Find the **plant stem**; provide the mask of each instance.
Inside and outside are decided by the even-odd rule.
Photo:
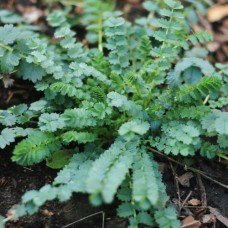
[[[227,156],[223,154],[219,153],[218,156],[226,160],[228,160],[228,156]]]
[[[10,52],[14,51],[12,50],[14,49],[9,46],[2,43],[0,43],[0,47],[1,47],[9,51]]]
[[[99,20],[98,23],[99,27],[98,34],[98,48],[101,53],[103,53],[103,41],[102,43],[103,36],[103,25],[102,27],[103,23],[102,12],[99,16]]]

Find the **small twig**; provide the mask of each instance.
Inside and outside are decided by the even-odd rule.
[[[228,189],[228,185],[222,183],[216,180],[215,180],[207,175],[202,171],[195,168],[189,167],[187,165],[177,161],[175,159],[171,158],[164,154],[150,147],[147,147],[147,149],[165,158],[170,161],[175,163],[187,169],[187,170],[191,170],[191,171],[199,174],[205,178],[227,189]]]
[[[34,170],[31,169],[26,167],[22,167],[25,169],[33,172]]]
[[[202,177],[198,174],[196,174],[196,179],[200,189],[201,197],[202,206],[207,207],[207,201],[206,190],[201,178]]]
[[[185,208],[202,208],[200,209],[204,208],[205,209],[209,207],[205,206],[207,207],[203,206],[185,206]]]
[[[209,207],[209,211],[222,223],[227,227],[228,227],[228,218],[224,217],[216,208]]]
[[[102,12],[99,16],[99,20],[98,23],[99,27],[98,34],[98,48],[101,53],[103,53],[103,45],[102,41],[103,37],[103,26],[102,22],[103,24]]]
[[[181,211],[183,207],[184,207],[186,203],[189,199],[192,194],[192,192],[191,190],[185,199],[180,207],[179,211],[180,210]]]
[[[11,92],[5,102],[7,105],[9,103],[15,94],[20,94],[18,95],[24,94],[27,92],[24,90],[18,90],[16,91]]]
[[[179,212],[180,214],[181,208],[180,210],[181,206],[181,202],[180,191],[179,185],[178,178],[172,163],[170,161],[170,167],[171,167],[174,178],[174,180],[176,188],[178,198],[178,202]]]
[[[97,214],[102,214],[102,224],[101,228],[104,228],[105,219],[105,215],[104,211],[99,211],[101,212],[97,212],[88,216],[82,218],[78,220],[64,226],[61,228],[65,228],[75,224],[82,221],[94,216],[99,215]]]
[[[220,153],[217,155],[227,161],[228,161],[228,156],[227,156],[223,154]]]

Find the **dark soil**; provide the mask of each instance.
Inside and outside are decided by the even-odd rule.
[[[105,212],[105,228],[123,228],[127,227],[127,223],[125,220],[115,217],[115,205],[105,206],[99,208],[95,208],[90,205],[87,199],[87,196],[81,195],[75,195],[69,202],[63,203],[56,201],[49,202],[44,205],[37,214],[30,216],[26,216],[15,222],[11,222],[6,225],[7,228],[15,227],[32,228],[39,228],[46,227],[55,228],[62,227],[91,215],[97,214],[68,227],[85,228],[98,228],[102,227],[102,213],[96,214],[99,212]],[[28,168],[22,167],[15,164],[10,161],[10,151],[0,152],[0,162],[1,166],[0,171],[0,214],[6,215],[8,210],[14,205],[20,203],[21,197],[26,191],[40,188],[44,185],[52,182],[57,172],[49,168],[44,164],[35,165]],[[219,210],[223,216],[228,217],[228,195],[226,189],[212,182],[202,178],[203,185],[205,189],[206,198],[208,206],[219,209]],[[220,181],[225,184],[228,184],[227,170],[216,163],[205,164],[207,163],[203,161],[199,161],[199,168],[204,171],[209,175],[213,175],[213,179]],[[173,175],[169,165],[165,160],[163,161],[159,159],[161,164],[165,165],[164,176],[164,181],[167,187],[167,191],[170,197],[170,204],[177,206],[178,197]],[[191,193],[189,200],[193,199],[197,199],[201,200],[202,194],[200,187],[196,180],[196,175],[190,181],[190,186],[186,187],[179,185],[180,190],[181,202],[185,200],[187,196]],[[209,213],[208,208],[200,212],[200,207],[190,208],[186,207],[184,206],[180,214],[181,217],[190,215],[194,215],[198,220],[205,214]],[[177,166],[176,173],[179,177],[180,176],[187,171]],[[226,227],[217,221],[216,227]],[[214,227],[209,225],[205,227]]]
[[[101,208],[95,208],[90,205],[87,199],[87,196],[81,195],[75,195],[68,203],[62,203],[55,201],[49,202],[44,205],[37,214],[30,216],[26,216],[15,222],[10,222],[5,226],[8,228],[14,227],[33,228],[49,227],[53,228],[61,227],[98,212],[105,212],[105,219],[106,227],[112,228],[122,228],[126,227],[126,221],[115,217],[114,214],[113,207],[108,206]],[[1,166],[0,171],[0,215],[6,215],[9,209],[16,204],[20,203],[21,197],[26,191],[40,188],[44,185],[52,182],[57,172],[49,168],[45,164],[41,164],[27,168],[16,165],[10,161],[10,151],[0,152],[0,162]],[[71,227],[100,228],[102,224],[102,213],[99,213],[84,220]]]

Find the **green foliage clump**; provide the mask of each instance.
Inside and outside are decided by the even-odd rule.
[[[73,24],[70,8],[55,11],[48,16],[49,24],[55,28],[54,36],[60,42],[53,42],[50,38],[25,28],[8,24],[0,27],[0,74],[5,85],[9,75],[33,82],[35,89],[44,95],[41,99],[29,105],[22,104],[0,111],[0,148],[3,149],[18,139],[13,151],[12,161],[24,167],[46,161],[48,166],[55,168],[62,168],[52,184],[27,192],[22,198],[22,204],[10,211],[14,218],[35,213],[46,201],[56,199],[63,201],[69,200],[74,192],[87,193],[93,206],[112,202],[118,197],[120,204],[117,209],[118,216],[129,219],[129,227],[137,227],[141,224],[151,227],[181,227],[173,208],[167,206],[168,198],[157,163],[148,148],[149,146],[169,155],[193,156],[198,153],[208,158],[227,153],[228,114],[218,109],[227,105],[226,86],[228,72],[226,66],[219,64],[212,66],[207,60],[203,51],[198,55],[194,45],[212,40],[209,33],[188,34],[189,25],[186,18],[186,11],[180,2],[171,0],[159,1],[145,1],[144,5],[150,12],[149,17],[131,23],[125,20],[118,11],[110,11],[115,6],[102,1],[84,0],[85,12]],[[81,22],[86,28],[89,48],[79,41],[72,27]],[[187,1],[192,3],[191,7],[202,6],[199,1]],[[150,16],[155,12],[159,14],[159,18]]]

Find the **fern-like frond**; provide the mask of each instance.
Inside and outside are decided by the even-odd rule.
[[[145,154],[142,154],[141,157],[139,155],[138,159],[140,162],[136,165],[134,165],[133,170],[133,197],[136,202],[140,202],[143,206],[144,202],[148,200],[152,205],[156,205],[157,202],[159,198],[158,188],[155,177],[153,168],[152,167],[149,156]],[[149,183],[148,179],[150,179]]]
[[[102,196],[102,197],[106,203],[112,202],[113,198],[116,193],[118,188],[125,178],[126,175],[132,164],[134,155],[136,154],[137,148],[139,142],[138,140],[127,142],[122,141],[121,139],[117,139],[111,147],[106,151],[93,163],[92,167],[89,172],[87,180],[87,191],[91,194],[91,198],[92,202],[96,202],[96,198]]]
[[[147,36],[143,36],[141,39],[141,41],[139,49],[141,53],[143,59],[142,60],[142,61],[146,59],[150,54],[150,52],[152,48],[151,42],[149,37]]]
[[[61,144],[55,136],[51,133],[46,133],[36,130],[38,131],[35,131],[31,134],[25,139],[16,145],[13,154],[12,160],[19,164],[20,165],[26,166],[41,162],[43,160],[52,152],[59,150],[61,148]]]
[[[111,64],[112,68],[113,71],[118,74],[121,74],[124,69],[129,66],[130,62],[129,61],[128,49],[127,44],[127,32],[126,23],[124,19],[119,17],[116,18],[112,17],[105,21],[105,35],[106,35],[108,39],[107,40],[106,47],[110,50],[109,57],[109,63]]]
[[[205,77],[201,79],[196,85],[192,86],[191,85],[183,86],[177,92],[176,97],[177,101],[179,101],[185,103],[190,103],[201,100],[204,97],[220,89],[222,85],[222,81],[219,78],[215,77]]]
[[[98,87],[92,87],[91,90],[91,97],[95,100],[99,102],[105,102],[107,97],[106,96],[104,89],[100,88],[102,87],[96,86]]]
[[[67,95],[67,96],[76,98],[81,99],[85,97],[85,94],[81,89],[75,88],[75,86],[61,82],[56,82],[52,84],[51,83],[50,89],[55,92],[60,93],[62,95]]]
[[[147,209],[148,205],[147,200],[151,205],[156,206],[160,206],[164,205],[166,201],[166,197],[162,196],[165,198],[161,199],[160,193],[161,189],[165,189],[161,187],[161,178],[156,175],[157,172],[158,174],[157,166],[156,166],[154,161],[152,161],[150,156],[148,155],[144,149],[140,150],[135,158],[135,162],[133,166],[133,191],[132,196],[135,201],[139,203],[141,207]]]
[[[209,42],[213,41],[213,37],[212,34],[211,34],[207,32],[197,32],[199,33],[192,34],[188,36],[188,40],[192,42],[193,45],[197,45],[199,42],[202,43]]]
[[[198,105],[200,106],[194,106],[184,107],[186,106],[175,107],[175,110],[171,110],[167,112],[166,113],[164,118],[168,120],[173,120],[181,118],[182,119],[189,119],[196,120],[200,119],[206,115],[206,114],[210,112],[210,108],[208,106],[202,105]]]

